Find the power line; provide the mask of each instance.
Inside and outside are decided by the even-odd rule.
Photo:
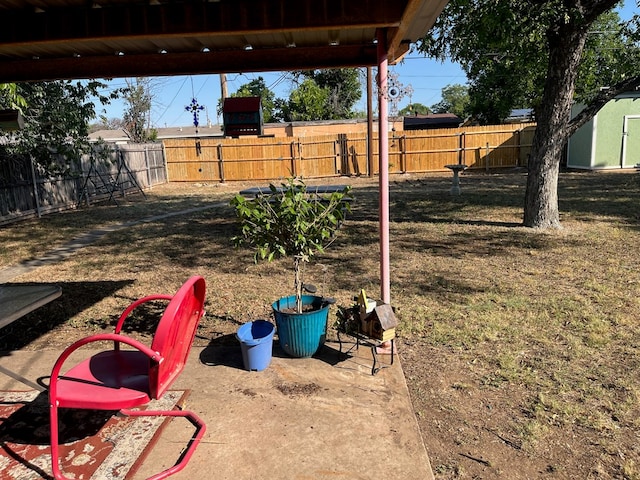
[[[166,107],[162,113],[157,119],[156,122],[159,123],[162,118],[167,112],[171,107],[184,86],[187,80],[187,77],[185,77],[182,83],[176,92],[176,93],[170,102]]]

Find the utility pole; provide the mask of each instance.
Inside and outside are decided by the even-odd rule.
[[[220,74],[221,94],[222,99],[224,102],[224,99],[228,97],[227,82],[226,76],[225,72]]]
[[[220,73],[221,97],[220,108],[223,108],[224,104],[224,99],[228,97],[227,81],[226,74],[224,73]],[[219,121],[219,116],[218,118],[218,123]]]

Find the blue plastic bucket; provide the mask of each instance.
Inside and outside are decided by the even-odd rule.
[[[288,354],[294,357],[312,357],[324,342],[326,338],[329,304],[321,297],[309,295],[302,295],[303,306],[312,305],[315,310],[299,313],[288,312],[295,309],[295,295],[282,298],[272,304],[275,319],[278,331],[279,343],[282,349]]]
[[[275,328],[273,324],[265,320],[256,320],[244,324],[237,330],[236,337],[239,341],[241,346],[244,368],[250,371],[254,370],[259,371],[265,370],[271,363],[273,339]]]

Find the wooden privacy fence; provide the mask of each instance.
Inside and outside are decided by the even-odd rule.
[[[107,199],[117,202],[118,198],[129,192],[145,190],[157,184],[166,183],[166,167],[161,143],[155,144],[138,144],[121,145],[96,154],[82,156],[78,170],[72,171],[66,175],[52,176],[41,173],[28,157],[0,159],[0,224],[35,215],[39,215],[75,207],[81,203]]]
[[[200,150],[196,149],[196,139],[169,139],[164,141],[169,181],[183,181],[194,182],[271,180],[292,176],[315,178],[359,174],[378,174],[378,141],[376,132],[373,143],[373,171],[369,172],[366,135],[358,133],[290,138],[282,137],[258,138],[200,139]],[[446,171],[445,165],[461,163],[472,169],[491,169],[509,167],[526,166],[536,125],[524,124],[472,127],[418,131],[389,132],[389,173],[420,173],[434,171]]]
[[[143,191],[149,189],[154,185],[167,182],[163,149],[161,144],[157,143],[135,144],[118,145],[101,153],[97,152],[93,155],[84,155],[81,161],[82,173],[82,185],[79,192],[80,200],[85,199],[90,202],[92,198],[100,199],[105,196],[116,198],[132,191]]]

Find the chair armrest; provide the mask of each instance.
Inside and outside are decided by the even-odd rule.
[[[130,304],[123,312],[119,318],[115,329],[115,333],[119,334],[121,330],[125,320],[132,311],[139,306],[143,304],[151,301],[160,300],[170,300],[174,297],[172,295],[164,294],[154,294],[139,299]]]
[[[57,381],[60,375],[60,371],[64,363],[72,353],[81,347],[93,342],[106,341],[114,341],[116,344],[123,343],[130,345],[143,353],[153,361],[159,364],[163,361],[163,357],[158,353],[139,341],[129,337],[112,333],[98,334],[83,338],[75,342],[64,350],[55,363],[50,378],[50,386],[49,384],[50,397],[56,395],[56,387]]]

